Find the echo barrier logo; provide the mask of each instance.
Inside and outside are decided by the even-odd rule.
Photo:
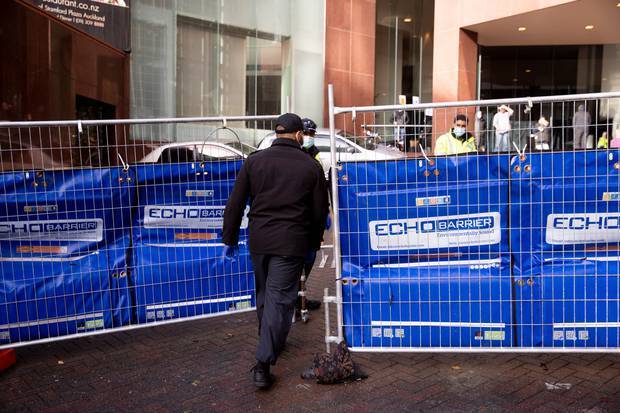
[[[103,220],[99,218],[94,219],[58,220],[30,221],[20,221],[0,222],[0,240],[26,240],[49,241],[89,241],[98,242],[103,239]]]
[[[546,235],[546,243],[554,245],[565,245],[587,243],[599,243],[620,242],[620,212],[610,213],[552,214],[547,216]]]
[[[225,206],[178,206],[146,205],[144,211],[144,228],[180,228],[203,229],[217,229],[222,228]],[[241,224],[241,228],[247,228],[248,223],[247,214],[250,208],[246,206],[246,210]]]
[[[490,212],[481,214],[472,214],[412,219],[373,221],[369,223],[371,246],[373,250],[425,249],[495,244],[501,241],[500,213],[496,212]]]

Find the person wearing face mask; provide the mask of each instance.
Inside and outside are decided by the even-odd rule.
[[[256,302],[259,330],[259,339],[255,356],[257,361],[252,370],[254,385],[260,389],[270,388],[273,379],[270,373],[270,366],[275,364],[284,347],[291,326],[298,294],[299,282],[307,253],[320,248],[328,210],[328,200],[326,182],[322,168],[302,150],[303,136],[303,125],[300,117],[292,113],[287,113],[278,117],[275,124],[276,137],[270,148],[250,154],[241,167],[225,209],[222,235],[224,259],[235,260],[238,253],[239,230],[247,203],[249,202],[249,248],[255,276]]]
[[[449,155],[474,152],[477,152],[477,149],[474,135],[466,130],[468,121],[467,116],[463,114],[458,114],[454,119],[453,127],[446,133],[438,137],[435,144],[434,155]]]
[[[305,285],[315,262],[317,250],[312,248],[306,255],[304,262],[304,268],[301,280],[300,289],[300,295],[297,303],[298,315],[305,323],[309,318],[308,311],[319,309],[322,301],[308,299],[305,297],[306,291]],[[316,133],[317,125],[312,119],[302,118],[303,128],[303,142],[302,146],[303,150],[323,168],[320,157],[320,153],[314,142],[314,137]]]
[[[317,126],[315,122],[311,119],[307,118],[303,118],[302,121],[304,129],[303,130],[303,142],[302,147],[304,151],[319,162],[319,165],[323,166],[322,165],[319,155],[319,151],[315,145],[314,139],[316,132]]]

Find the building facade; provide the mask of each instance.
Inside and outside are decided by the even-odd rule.
[[[11,0],[2,2],[0,22],[2,76],[0,85],[1,117],[8,120],[109,117],[164,117],[275,114],[291,109],[326,125],[326,85],[333,84],[337,106],[395,104],[403,94],[407,102],[429,102],[595,92],[620,90],[620,2],[614,0],[342,0]],[[132,138],[158,141],[176,139],[176,131]]]

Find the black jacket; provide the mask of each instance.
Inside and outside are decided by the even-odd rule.
[[[250,205],[249,218],[249,247],[251,253],[287,256],[305,256],[309,250],[319,250],[328,210],[326,183],[322,169],[317,162],[308,156],[294,140],[277,138],[270,148],[251,154],[244,163],[237,177],[232,193],[228,200],[224,214],[223,241],[226,245],[236,245],[238,241],[239,228],[248,197]]]

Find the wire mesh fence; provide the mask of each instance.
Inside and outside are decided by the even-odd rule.
[[[254,281],[247,245],[247,217],[242,224],[239,258],[231,260],[222,256],[221,230],[225,205],[243,159],[273,130],[274,116],[220,118],[63,122],[17,122],[0,124],[1,149],[0,200],[0,348],[15,346],[251,310],[255,307]]]
[[[620,127],[614,120],[620,110],[620,93],[396,106],[341,108],[330,105],[331,124],[367,148],[397,154],[392,160],[352,158],[340,162],[333,172],[335,252],[340,260],[337,271],[338,332],[354,351],[616,351],[620,345],[620,181]],[[327,336],[327,343],[341,338]]]

